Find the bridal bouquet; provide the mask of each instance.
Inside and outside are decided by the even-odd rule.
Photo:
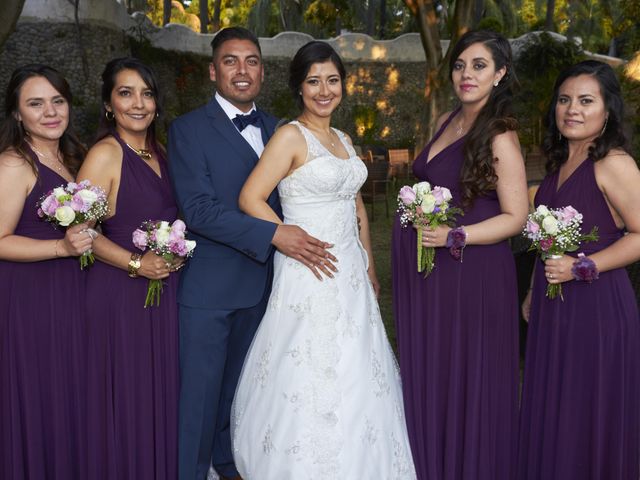
[[[99,222],[107,215],[108,211],[107,197],[103,189],[96,186],[92,186],[88,180],[77,183],[71,181],[65,186],[60,186],[55,188],[42,197],[38,203],[37,215],[52,223],[55,227],[59,226],[66,227],[87,222]],[[81,270],[94,263],[95,259],[91,249],[79,256]],[[90,230],[92,237],[94,233]]]
[[[450,191],[444,187],[436,186],[432,187],[428,182],[420,182],[412,186],[405,186],[400,189],[398,196],[398,209],[401,225],[406,228],[410,223],[418,227],[428,226],[434,228],[443,224],[452,224],[456,215],[463,214],[459,208],[450,207],[449,203],[452,198]],[[425,271],[425,277],[429,275],[434,267],[435,249],[431,247],[423,247],[422,242],[422,228],[417,228],[417,264],[418,272]]]
[[[133,244],[142,251],[149,249],[161,257],[168,263],[172,263],[176,257],[186,258],[192,256],[197,242],[186,239],[186,226],[182,220],[177,219],[171,225],[166,221],[146,221],[137,229],[133,232],[132,237]],[[159,306],[160,302],[160,298],[163,288],[162,281],[157,279],[150,279],[149,281],[145,303],[144,307],[154,305]]]
[[[596,226],[587,234],[581,234],[582,214],[570,206],[557,209],[551,209],[541,204],[533,213],[529,214],[523,233],[525,237],[532,241],[529,251],[535,250],[540,256],[543,261],[549,258],[559,258],[566,252],[573,252],[577,250],[581,242],[597,241],[598,237],[598,230]],[[552,299],[560,295],[562,300],[562,284],[547,284],[546,296]]]

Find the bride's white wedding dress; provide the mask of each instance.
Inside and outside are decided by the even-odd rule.
[[[278,184],[285,223],[298,225],[315,237],[333,244],[332,253],[338,258],[336,278],[319,280],[301,263],[276,252],[273,288],[267,310],[246,359],[232,408],[231,433],[236,466],[244,480],[318,480],[322,479],[361,480],[416,479],[407,436],[398,368],[385,333],[374,292],[367,274],[367,255],[359,240],[355,198],[367,175],[366,168],[342,133],[336,130],[349,155],[347,160],[333,156],[301,123],[291,122],[299,127],[306,139],[308,148],[307,162]]]

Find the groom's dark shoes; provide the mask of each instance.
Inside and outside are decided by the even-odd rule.
[[[221,480],[242,480],[242,478],[238,475],[239,476],[229,477],[221,477]]]

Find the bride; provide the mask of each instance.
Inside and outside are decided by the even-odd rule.
[[[244,480],[329,479],[359,480],[374,479],[415,479],[415,473],[407,436],[398,370],[383,327],[376,299],[379,288],[373,262],[366,211],[358,190],[367,177],[367,169],[356,155],[348,135],[330,127],[331,115],[342,99],[345,70],[338,54],[327,43],[314,41],[302,46],[291,62],[289,85],[303,111],[298,119],[279,129],[268,144],[258,164],[240,194],[240,208],[250,215],[282,224],[265,200],[277,185],[284,214],[284,223],[298,225],[312,235],[333,243],[332,252],[338,259],[338,271],[333,272],[320,265],[314,266],[329,274],[323,279],[295,259],[276,253],[273,286],[267,310],[246,359],[232,409],[232,436],[234,459]]]

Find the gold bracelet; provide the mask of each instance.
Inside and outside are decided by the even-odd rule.
[[[138,277],[138,270],[141,266],[141,261],[142,255],[138,253],[132,253],[128,265],[128,273],[129,277],[134,278]]]
[[[60,241],[60,239],[56,240],[54,245],[55,253],[55,258],[59,258],[58,249],[58,244]]]

